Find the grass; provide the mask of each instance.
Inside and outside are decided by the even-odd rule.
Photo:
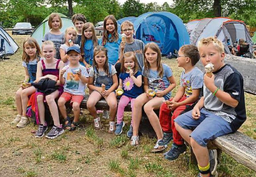
[[[87,110],[83,110],[82,125],[75,132],[67,132],[57,139],[51,140],[44,138],[35,138],[33,133],[37,128],[32,123],[22,130],[10,125],[10,123],[17,113],[15,107],[15,93],[21,83],[24,79],[24,70],[21,65],[21,60],[22,48],[15,55],[10,56],[10,60],[0,61],[0,129],[1,133],[0,140],[1,159],[0,164],[0,176],[40,176],[44,177],[51,176],[81,176],[96,177],[100,176],[109,177],[121,176],[128,177],[191,177],[196,176],[197,170],[196,166],[189,163],[189,152],[180,156],[176,161],[172,162],[164,159],[162,153],[157,154],[149,153],[157,140],[146,137],[141,137],[139,147],[130,147],[129,140],[125,134],[130,127],[124,126],[124,132],[121,136],[117,136],[107,133],[106,129],[98,130],[93,130],[93,119],[89,115]],[[238,163],[230,157],[223,153],[221,161],[218,170],[220,177],[256,177],[256,173],[249,169]],[[246,106],[248,119],[240,130],[252,138],[256,139],[256,114],[255,110],[256,104],[256,97],[246,93]],[[163,59],[163,62],[168,64],[172,69],[177,82],[179,81],[181,69],[176,67],[176,60]],[[18,35],[13,37],[20,47],[23,41],[27,36],[20,36]],[[130,113],[125,113],[124,121],[129,125],[130,121]],[[102,122],[107,125],[108,121]],[[173,91],[176,92],[177,88]]]

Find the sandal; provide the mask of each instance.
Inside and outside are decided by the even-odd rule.
[[[156,144],[151,152],[156,153],[156,152],[160,152],[164,151],[167,147],[167,145],[158,145],[160,144],[158,143],[163,144],[163,140],[161,139],[157,141]]]
[[[72,122],[71,125],[70,129],[69,130],[69,131],[73,131],[77,129],[76,128],[79,126],[79,122]]]
[[[131,145],[134,146],[139,145],[139,136],[132,136],[131,139]]]
[[[100,117],[96,118],[94,120],[94,128],[97,130],[101,129],[101,124]]]
[[[71,128],[72,121],[70,117],[67,116],[66,120],[65,118],[65,123],[64,128],[70,130]]]

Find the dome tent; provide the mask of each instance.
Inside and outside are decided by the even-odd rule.
[[[40,46],[41,46],[42,42],[43,39],[45,34],[50,31],[48,24],[48,20],[50,15],[46,17],[36,28],[32,34],[31,37],[35,38]],[[62,21],[62,25],[61,32],[64,33],[67,28],[71,26],[74,26],[71,19],[70,19],[64,15],[60,13],[58,13],[60,16]]]
[[[163,55],[167,55],[171,52],[174,52],[174,50],[179,50],[180,47],[186,44],[189,44],[189,35],[187,31],[185,26],[180,18],[174,14],[173,14],[169,12],[149,12],[144,14],[143,14],[136,18],[134,22],[134,28],[136,35],[135,33],[136,38],[141,40],[146,44],[150,42],[154,42],[157,43]]]

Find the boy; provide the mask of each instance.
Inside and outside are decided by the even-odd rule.
[[[211,77],[207,72],[204,76],[203,96],[195,106],[192,111],[183,114],[176,119],[175,120],[175,126],[177,130],[186,141],[190,144],[195,155],[198,163],[199,172],[198,177],[207,177],[216,174],[216,154],[212,165],[209,161],[209,153],[207,146],[208,141],[223,135],[235,132],[243,123],[246,119],[246,115],[243,85],[243,79],[240,73],[230,65],[224,63],[225,54],[223,44],[217,39],[213,37],[200,39],[198,46],[202,64],[205,66],[210,63],[212,63],[214,67]]]
[[[65,84],[64,87],[64,91],[62,95],[60,97],[58,101],[59,108],[62,115],[65,119],[65,128],[71,131],[74,131],[78,125],[79,118],[80,112],[80,105],[84,97],[85,93],[86,85],[84,84],[88,83],[88,79],[89,75],[88,76],[87,70],[84,66],[80,65],[79,60],[81,56],[80,52],[80,48],[77,46],[72,46],[67,49],[67,57],[69,61],[69,65],[63,68],[60,73],[60,82],[61,84]],[[67,114],[65,105],[68,100],[71,100],[73,110],[74,114],[74,119],[72,123],[71,119],[67,116]]]
[[[83,26],[87,21],[84,15],[79,13],[78,14],[74,14],[72,17],[72,21],[77,31],[77,39],[75,43],[76,44],[80,45],[81,41],[82,31]]]
[[[186,150],[186,146],[183,139],[177,131],[174,124],[174,120],[181,114],[187,111],[187,109],[192,109],[192,104],[199,99],[200,91],[203,85],[203,72],[196,67],[195,66],[198,61],[200,57],[197,47],[193,45],[184,45],[179,50],[177,59],[178,67],[182,67],[184,70],[181,75],[180,80],[180,86],[175,96],[161,105],[159,118],[161,126],[164,132],[163,143],[162,145],[167,145],[173,138],[173,143],[172,147],[168,152],[164,154],[164,157],[169,160],[174,160],[178,158],[178,156]]]

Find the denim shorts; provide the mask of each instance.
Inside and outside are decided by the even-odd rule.
[[[202,146],[206,147],[209,140],[212,140],[220,136],[227,134],[232,133],[232,128],[231,130],[230,124],[221,117],[214,114],[214,113],[210,112],[203,108],[200,111],[200,118],[196,120],[192,118],[192,111],[190,111],[181,115],[177,117],[174,121],[183,128],[193,130],[191,134],[190,135],[196,142]]]

